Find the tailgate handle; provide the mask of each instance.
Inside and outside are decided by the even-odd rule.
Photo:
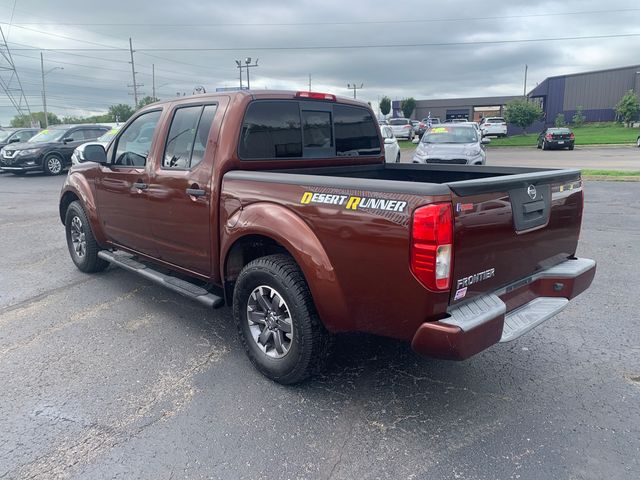
[[[531,202],[524,204],[523,205],[523,213],[528,214],[535,212],[542,211],[543,211],[545,207],[545,202],[542,200],[538,200],[540,201]]]

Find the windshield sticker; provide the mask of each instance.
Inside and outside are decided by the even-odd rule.
[[[40,132],[42,134],[48,134],[49,132],[49,130],[45,129]]]
[[[430,133],[448,133],[449,131],[449,129],[445,127],[435,127],[430,130]]]
[[[408,202],[398,200],[358,196],[321,193],[307,191],[303,193],[300,202],[302,204],[309,204],[313,203],[318,204],[338,205],[343,207],[347,210],[356,210],[365,209],[380,210],[392,212],[404,212]]]

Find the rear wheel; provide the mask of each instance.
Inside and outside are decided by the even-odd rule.
[[[568,150],[574,150],[574,145],[570,145],[569,147],[568,145]]]
[[[307,284],[298,266],[290,256],[277,254],[260,258],[249,263],[240,273],[235,286],[233,298],[233,312],[240,338],[250,361],[262,374],[279,383],[290,384],[300,382],[320,370],[328,358],[331,344],[331,337],[322,324],[317,313]]]
[[[640,135],[637,140],[637,147],[639,147],[640,149]]]
[[[543,150],[548,150],[549,148],[547,143],[546,140],[543,140],[542,147]]]
[[[63,161],[61,157],[57,154],[49,154],[44,158],[43,163],[43,169],[46,174],[51,175],[57,175],[61,173],[63,169]]]
[[[92,273],[104,270],[110,264],[97,256],[100,249],[96,241],[85,213],[81,205],[78,201],[73,201],[68,208],[65,217],[65,228],[68,248],[72,259],[77,268],[86,273]]]

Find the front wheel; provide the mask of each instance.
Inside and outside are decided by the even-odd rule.
[[[548,148],[549,148],[547,143],[546,140],[543,140],[542,147],[543,150],[548,150]]]
[[[637,147],[639,147],[640,149],[640,137],[638,137],[637,142]]]
[[[62,159],[59,155],[55,154],[49,154],[44,158],[43,163],[43,169],[45,174],[52,175],[57,175],[61,173],[63,169],[63,163]]]
[[[241,341],[252,364],[267,377],[279,383],[290,384],[300,382],[320,370],[329,357],[331,337],[322,324],[317,313],[307,284],[297,264],[290,256],[277,254],[256,259],[244,267],[237,280],[233,296],[233,313]]]
[[[73,201],[68,208],[65,217],[65,225],[67,244],[72,259],[77,268],[86,273],[92,273],[104,270],[110,264],[97,256],[100,249],[96,241],[85,213],[81,205],[78,201]]]

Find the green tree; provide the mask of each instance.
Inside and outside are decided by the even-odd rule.
[[[566,124],[565,117],[563,113],[558,113],[555,119],[555,127],[559,127],[558,128],[566,126]]]
[[[401,109],[405,118],[410,118],[413,113],[415,109],[416,103],[415,99],[412,97],[410,97],[401,101]]]
[[[516,99],[507,103],[505,107],[505,120],[509,123],[516,125],[522,128],[523,132],[537,120],[542,116],[542,110],[538,104],[534,102],[530,102],[525,99]]]
[[[34,121],[39,122],[41,127],[45,127],[45,121],[44,112],[32,112],[32,116],[26,115],[18,115],[12,118],[10,122],[10,127],[31,127],[32,117]],[[47,111],[47,116],[49,125],[61,124],[61,120],[53,113]]]
[[[379,104],[380,112],[385,116],[386,116],[390,113],[391,109],[391,101],[389,97],[385,96],[383,96],[380,101]]]
[[[616,106],[615,110],[618,116],[624,121],[627,126],[630,126],[631,122],[636,119],[637,115],[640,110],[640,102],[637,96],[633,90],[629,90],[621,99]]]
[[[576,107],[576,111],[572,117],[572,122],[574,126],[578,127],[584,125],[586,118],[583,112],[583,106],[580,105]]]
[[[138,109],[143,107],[149,104],[159,101],[159,99],[151,96],[144,96],[138,103],[137,109],[138,107]]]
[[[125,122],[132,116],[135,111],[130,105],[124,104],[111,105],[108,112],[110,117],[110,122]]]

